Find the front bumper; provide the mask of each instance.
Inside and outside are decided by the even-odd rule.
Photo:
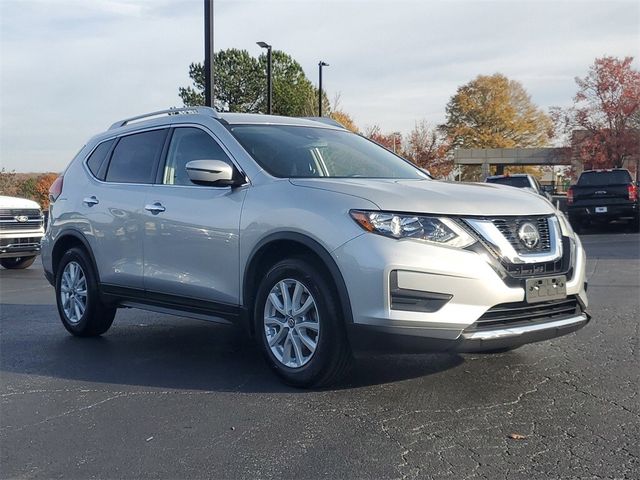
[[[348,331],[352,347],[357,351],[372,351],[390,353],[406,353],[451,352],[466,353],[498,350],[512,348],[527,344],[551,339],[577,331],[589,323],[591,317],[588,313],[584,312],[562,319],[520,326],[499,328],[489,331],[477,331],[463,332],[457,339],[449,340],[430,337],[428,331],[412,330],[404,328],[391,328],[357,325],[352,325]]]
[[[474,351],[506,348],[556,337],[583,327],[589,320],[585,287],[585,255],[579,240],[576,241],[571,274],[566,283],[567,298],[575,299],[576,307],[547,317],[537,314],[511,324],[506,323],[479,329],[484,314],[495,306],[525,304],[524,279],[505,282],[497,271],[489,253],[483,254],[472,251],[437,246],[414,240],[395,240],[371,234],[365,234],[350,241],[333,252],[347,285],[353,314],[353,324],[348,325],[349,338],[355,350],[426,351]],[[450,299],[433,311],[408,311],[392,308],[391,293],[394,286],[392,272],[397,275],[397,286],[439,298]]]
[[[5,235],[0,237],[0,258],[11,258],[29,256],[34,256],[40,254],[41,246],[40,242],[42,237],[41,233],[37,232],[35,233],[31,233],[13,236]]]

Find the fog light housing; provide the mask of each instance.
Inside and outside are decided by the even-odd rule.
[[[401,288],[398,285],[398,275],[396,269],[390,273],[389,281],[390,289],[390,307],[392,310],[409,311],[424,313],[434,313],[441,309],[445,304],[449,302],[454,295]]]

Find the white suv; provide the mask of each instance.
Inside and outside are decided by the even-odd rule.
[[[287,382],[301,387],[331,383],[347,368],[353,349],[484,351],[502,350],[576,331],[589,321],[585,288],[585,255],[581,244],[562,215],[546,199],[523,190],[491,185],[470,185],[434,181],[410,163],[365,138],[323,121],[247,114],[221,114],[204,107],[160,112],[117,122],[109,130],[89,140],[51,189],[50,225],[43,241],[43,263],[47,278],[55,285],[59,313],[65,327],[76,336],[101,335],[111,326],[117,307],[135,307],[239,325],[259,343],[270,366]]]
[[[32,265],[40,251],[40,243],[44,233],[44,224],[42,212],[39,205],[35,202],[27,199],[5,196],[0,196],[0,264],[6,269],[24,269]]]

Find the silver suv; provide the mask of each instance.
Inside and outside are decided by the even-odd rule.
[[[78,336],[100,335],[110,329],[117,307],[136,307],[240,326],[260,344],[268,363],[286,382],[299,386],[326,385],[336,380],[350,364],[353,350],[432,351],[501,351],[575,331],[589,322],[585,289],[585,252],[564,217],[545,199],[526,191],[494,185],[473,185],[431,181],[424,172],[375,143],[327,121],[217,112],[204,107],[164,111],[120,121],[85,145],[52,188],[50,222],[41,248],[45,274],[55,288],[59,313],[65,329]]]

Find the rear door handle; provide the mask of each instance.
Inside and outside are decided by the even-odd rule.
[[[147,204],[144,209],[155,215],[159,213],[163,212],[167,209],[159,202],[156,202],[152,204]]]
[[[90,207],[99,203],[99,200],[95,197],[97,196],[89,196],[91,197],[86,197],[83,199],[83,203]]]

